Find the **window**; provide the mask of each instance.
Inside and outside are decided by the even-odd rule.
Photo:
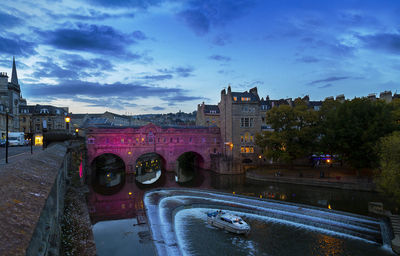
[[[49,110],[47,109],[40,109],[40,114],[49,114]]]
[[[26,120],[26,117],[23,117],[22,119],[22,123],[23,121],[25,124]]]
[[[241,146],[241,153],[250,154],[250,153],[254,153],[254,147],[252,146]]]
[[[237,101],[237,97],[235,95],[233,98],[234,101]]]
[[[241,122],[240,127],[253,127],[254,125],[254,118],[250,118],[246,117],[247,118],[241,118]]]
[[[250,101],[250,98],[248,97],[241,97],[241,101]]]
[[[95,140],[94,138],[88,138],[88,142],[86,143],[90,144],[94,144]]]

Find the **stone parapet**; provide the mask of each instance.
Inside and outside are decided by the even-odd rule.
[[[24,160],[2,167],[4,169],[0,173],[0,191],[2,199],[0,203],[0,255],[58,255],[58,251],[60,240],[60,223],[63,212],[65,187],[66,171],[68,167],[68,158],[66,146],[59,144],[50,147],[44,151],[36,154]]]

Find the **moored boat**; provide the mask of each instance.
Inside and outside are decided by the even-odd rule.
[[[233,233],[239,234],[243,234],[248,235],[250,231],[250,226],[242,219],[238,216],[233,215],[229,213],[224,212],[220,210],[216,211],[207,213],[207,222],[211,225]]]

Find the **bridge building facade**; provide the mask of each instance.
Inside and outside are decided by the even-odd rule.
[[[86,134],[88,155],[87,159],[90,166],[97,157],[106,154],[112,154],[118,156],[124,163],[126,173],[135,173],[136,163],[141,156],[151,153],[156,153],[161,157],[164,163],[164,169],[167,171],[176,171],[178,158],[188,152],[196,154],[200,160],[199,167],[203,169],[212,169],[218,172],[219,167],[217,161],[222,152],[222,144],[220,130],[218,127],[163,127],[150,124],[140,127],[95,127],[89,128]]]

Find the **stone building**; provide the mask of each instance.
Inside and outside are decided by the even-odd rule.
[[[68,107],[57,107],[49,105],[26,105],[20,107],[19,117],[20,127],[20,131],[26,134],[30,132],[34,133],[35,144],[41,144],[42,140],[43,133],[49,131],[67,131],[67,124],[65,118],[68,114]],[[73,127],[68,127],[70,131]]]
[[[6,115],[8,115],[9,122],[8,124],[8,128],[10,132],[16,132],[20,130],[19,121],[19,111],[20,107],[26,105],[26,99],[22,98],[20,86],[18,80],[16,66],[15,62],[15,58],[13,58],[11,81],[12,82],[8,82],[8,76],[6,72],[0,72],[0,129],[2,138],[5,134],[6,128]]]
[[[214,126],[220,127],[220,111],[218,105],[205,105],[204,102],[202,104],[198,104],[196,118],[196,125],[199,126],[205,126],[209,127]]]
[[[260,112],[260,99],[256,87],[244,92],[232,92],[230,85],[226,91],[225,89],[221,91],[221,100],[218,105],[220,112],[220,127],[222,140],[224,144],[223,153],[226,157],[226,168],[232,172],[230,173],[237,173],[244,172],[245,165],[253,164],[257,161],[258,157],[261,153],[260,149],[255,146],[255,135],[261,131],[262,121]]]

